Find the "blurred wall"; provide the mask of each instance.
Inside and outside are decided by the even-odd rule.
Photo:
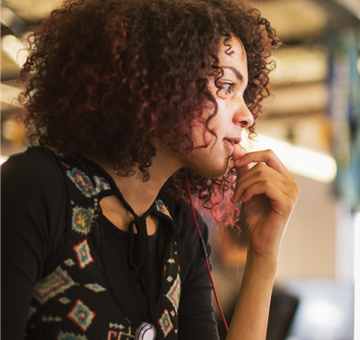
[[[336,253],[335,241],[336,229],[336,208],[337,202],[332,192],[333,187],[331,183],[324,183],[316,181],[300,176],[296,176],[300,189],[300,195],[285,234],[282,245],[277,276],[278,282],[292,278],[315,277],[334,277],[336,273],[335,263]]]

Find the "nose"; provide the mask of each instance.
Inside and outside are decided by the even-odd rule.
[[[234,124],[240,125],[242,129],[243,128],[247,128],[251,127],[254,123],[254,119],[253,115],[246,104],[243,98],[242,99],[238,105],[233,118],[234,122]]]

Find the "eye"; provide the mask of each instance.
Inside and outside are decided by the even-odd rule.
[[[232,92],[232,88],[233,90],[234,83],[223,83],[222,86],[227,92],[229,94],[233,93]]]

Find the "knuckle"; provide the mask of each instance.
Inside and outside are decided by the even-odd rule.
[[[265,171],[267,167],[267,165],[262,162],[258,162],[254,167],[254,168],[258,173],[258,175],[261,174],[265,173]]]
[[[297,200],[297,196],[298,197],[300,193],[300,189],[299,185],[295,182],[292,183],[292,189],[293,195]]]
[[[265,163],[261,162],[257,163],[258,168],[262,170],[263,172],[266,167],[267,167]]]
[[[290,198],[289,200],[291,204],[292,208],[293,207],[296,205],[298,198],[298,194],[296,191]]]
[[[270,158],[274,156],[275,154],[273,150],[272,149],[269,149],[265,150],[266,155]]]
[[[261,187],[266,189],[270,189],[271,187],[271,182],[267,180],[264,180],[260,182]]]

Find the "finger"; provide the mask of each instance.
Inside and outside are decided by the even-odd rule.
[[[280,160],[275,154],[272,150],[266,150],[262,151],[251,152],[247,153],[241,157],[234,160],[234,164],[235,168],[244,166],[254,162],[264,162],[265,164],[279,172],[285,176],[291,178],[293,177]]]
[[[260,183],[262,187],[266,187],[270,185],[275,187],[282,192],[287,196],[291,196],[293,192],[293,183],[289,181],[283,181],[284,177],[281,179],[271,175],[262,173],[260,175],[257,173],[255,173],[245,179],[241,178],[241,179],[237,181],[235,190],[234,194],[232,198],[232,202],[235,203],[242,201],[247,198],[247,194],[250,192],[249,189],[254,186]]]
[[[240,159],[245,155],[245,151],[244,150],[240,145],[241,144],[234,144],[234,148],[232,156],[233,160],[233,163],[238,177],[249,169],[249,165],[247,164],[246,164],[243,166],[235,167],[235,165],[236,161]]]
[[[250,170],[250,167],[247,165],[246,165],[242,167],[235,168],[237,174],[237,178],[239,178],[249,171],[247,170]]]
[[[288,178],[279,172],[263,163],[257,163],[255,166],[247,170],[242,170],[246,167],[240,167],[238,173],[238,177],[236,181],[235,189],[232,200],[233,203],[239,201],[246,188],[247,187],[261,181],[265,181],[266,180],[274,182],[276,180],[282,183],[287,187],[289,187],[293,185]]]
[[[278,213],[284,213],[284,212],[292,209],[292,201],[286,193],[278,186],[270,182],[265,181],[263,182],[259,182],[247,188],[241,198],[241,203],[246,203],[250,201],[254,196],[259,195],[264,195],[269,198],[271,202],[272,210]]]
[[[274,177],[281,181],[285,183],[285,182],[289,181],[289,178],[283,175],[283,174],[261,162],[257,163],[251,168],[247,171],[239,170],[237,182],[240,183],[244,181],[249,177],[253,176],[257,176],[259,177],[264,176],[265,178],[269,178]],[[243,170],[246,166],[242,167],[238,168]],[[241,174],[240,176],[240,172],[242,172]]]
[[[234,161],[238,159],[239,159],[245,155],[245,151],[241,146],[240,144],[234,144],[233,147],[233,152],[232,157]]]

